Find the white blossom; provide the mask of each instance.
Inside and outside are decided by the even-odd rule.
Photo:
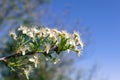
[[[81,37],[76,37],[75,40],[79,46],[81,46],[82,49],[84,46],[84,45],[81,39],[79,38]]]
[[[75,41],[74,39],[69,39],[67,42],[67,44],[69,44],[73,46],[76,46]]]
[[[48,34],[50,38],[55,37],[55,36],[52,32],[48,32],[50,33]]]
[[[77,32],[75,32],[73,33],[74,37],[79,37],[79,33]]]
[[[27,50],[30,51],[30,49],[28,45],[24,45],[26,46],[20,47],[20,49],[16,52],[22,52],[22,55],[25,55]]]
[[[49,32],[50,32],[50,29],[49,28],[45,28],[46,31]]]
[[[27,29],[28,28],[24,26],[20,26],[18,29],[18,31],[22,31]]]
[[[49,53],[51,46],[51,44],[46,44],[45,49],[46,53]]]
[[[9,33],[9,34],[15,41],[17,39],[17,35],[16,35],[15,31],[11,30]]]
[[[61,32],[56,29],[52,29],[52,31],[56,33],[60,33]]]
[[[25,50],[23,50],[22,53],[22,55],[25,55]]]
[[[23,69],[25,75],[27,79],[28,80],[29,80],[29,75],[32,69],[32,67],[30,65],[27,69]]]
[[[18,28],[18,31],[22,31],[23,34],[27,34],[28,30],[28,28],[24,26],[20,26],[20,28]]]
[[[65,31],[62,31],[60,34],[60,35],[66,37],[64,38],[69,38],[69,34]]]
[[[31,38],[34,38],[34,36],[33,32],[28,32],[27,35],[28,36]]]
[[[81,50],[77,49],[75,51],[78,55],[79,57],[81,54]]]
[[[33,58],[29,58],[29,61],[34,63],[36,69],[39,62],[38,57],[39,56],[34,56]]]
[[[34,27],[30,29],[32,30],[30,31],[32,31],[36,34],[40,33],[39,32],[39,30]]]

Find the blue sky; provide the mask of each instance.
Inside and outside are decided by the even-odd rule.
[[[80,23],[81,25],[89,28],[91,33],[89,37],[91,38],[91,42],[90,43],[87,51],[88,54],[92,54],[92,57],[86,57],[89,59],[86,59],[84,65],[96,63],[99,65],[100,65],[101,70],[103,73],[104,74],[100,76],[102,76],[106,75],[106,77],[110,80],[119,80],[120,78],[120,58],[120,21],[120,1],[118,0],[53,0],[51,6],[52,10],[59,14],[59,12],[61,12],[65,9],[65,5],[69,4],[70,6],[70,14],[71,22],[79,17],[80,19]],[[72,26],[71,27],[72,29]]]

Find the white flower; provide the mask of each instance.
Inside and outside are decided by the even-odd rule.
[[[25,46],[20,48],[17,52],[22,52],[22,55],[25,55],[26,54],[26,50],[30,51],[30,50],[29,46],[25,45]]]
[[[79,33],[77,32],[75,32],[73,33],[74,37],[79,37]]]
[[[79,38],[81,37],[76,37],[75,39],[78,45],[81,46],[82,50],[84,46],[84,45],[81,39]]]
[[[57,37],[62,33],[56,29],[52,29],[51,31],[54,35],[55,36]]]
[[[39,62],[38,61],[38,56],[34,56],[34,58],[29,58],[29,61],[34,63],[35,67],[36,69]]]
[[[50,32],[50,29],[49,28],[45,28],[46,31]]]
[[[82,50],[84,46],[84,45],[82,41],[81,42],[80,40],[78,45],[81,45]]]
[[[62,31],[60,35],[64,36],[65,38],[69,38],[70,36],[66,31]]]
[[[29,60],[30,62],[34,62],[36,60],[34,58],[30,58]]]
[[[18,31],[22,31],[26,29],[26,27],[24,26],[20,26],[18,29]]]
[[[22,48],[19,49],[20,52],[22,52],[22,55],[26,55],[25,54],[26,49],[22,47]]]
[[[76,46],[75,41],[73,39],[69,39],[67,42],[67,44],[69,44],[73,46]]]
[[[76,49],[75,51],[78,55],[79,57],[81,54],[81,50]]]
[[[29,29],[28,28],[24,26],[20,26],[20,28],[18,28],[18,31],[22,31],[23,34],[27,34],[27,33]]]
[[[52,29],[53,32],[56,33],[62,33],[56,29]]]
[[[25,34],[31,38],[34,38],[34,36],[33,32],[27,32],[29,33]]]
[[[49,33],[48,34],[50,38],[54,37],[54,34],[51,32]]]
[[[29,75],[32,69],[32,67],[30,65],[27,69],[23,69],[24,71],[25,76],[26,75],[27,80],[29,80]]]
[[[48,37],[46,36],[50,35],[46,32],[42,32],[42,36],[44,37]]]
[[[32,31],[36,34],[40,33],[39,32],[39,30],[34,27],[30,29],[32,30],[30,31]]]
[[[23,50],[22,53],[22,55],[25,55],[25,50]]]
[[[28,31],[27,30],[23,30],[22,32],[23,34],[27,34]]]
[[[11,30],[9,33],[9,34],[12,38],[16,40],[17,39],[17,35],[16,35],[15,31]]]
[[[51,46],[50,44],[46,44],[45,49],[46,53],[49,53]]]

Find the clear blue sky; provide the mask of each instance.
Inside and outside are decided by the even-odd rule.
[[[88,52],[86,53],[90,54],[94,54],[89,59],[85,60],[88,62],[84,63],[84,65],[88,65],[85,63],[93,64],[91,63],[97,62],[100,66],[101,70],[103,73],[103,75],[100,75],[104,77],[105,76],[110,80],[120,80],[120,0],[53,0],[52,3],[52,10],[56,12],[58,12],[58,14],[64,10],[66,4],[69,4],[70,6],[70,18],[73,20],[77,19],[79,16],[80,20],[80,24],[83,24],[81,25],[87,27],[90,29],[91,33],[89,37],[91,38],[91,42],[89,46]],[[72,29],[72,26],[71,27]]]

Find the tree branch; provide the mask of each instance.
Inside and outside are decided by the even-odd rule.
[[[13,54],[5,57],[0,58],[0,62],[4,61],[2,62],[4,62],[8,59],[18,57],[23,56],[22,53],[15,53],[17,54]],[[36,53],[33,52],[29,52],[29,53],[24,54],[26,55],[31,55]]]
[[[8,59],[18,57],[23,56],[22,53],[15,53],[17,54],[13,54],[5,57],[0,58],[0,62],[6,62]],[[38,52],[29,52],[24,55],[32,55],[36,53],[40,53]],[[43,55],[51,57],[51,55],[46,53],[46,51],[42,53]],[[57,47],[53,48],[51,50],[57,51]]]

